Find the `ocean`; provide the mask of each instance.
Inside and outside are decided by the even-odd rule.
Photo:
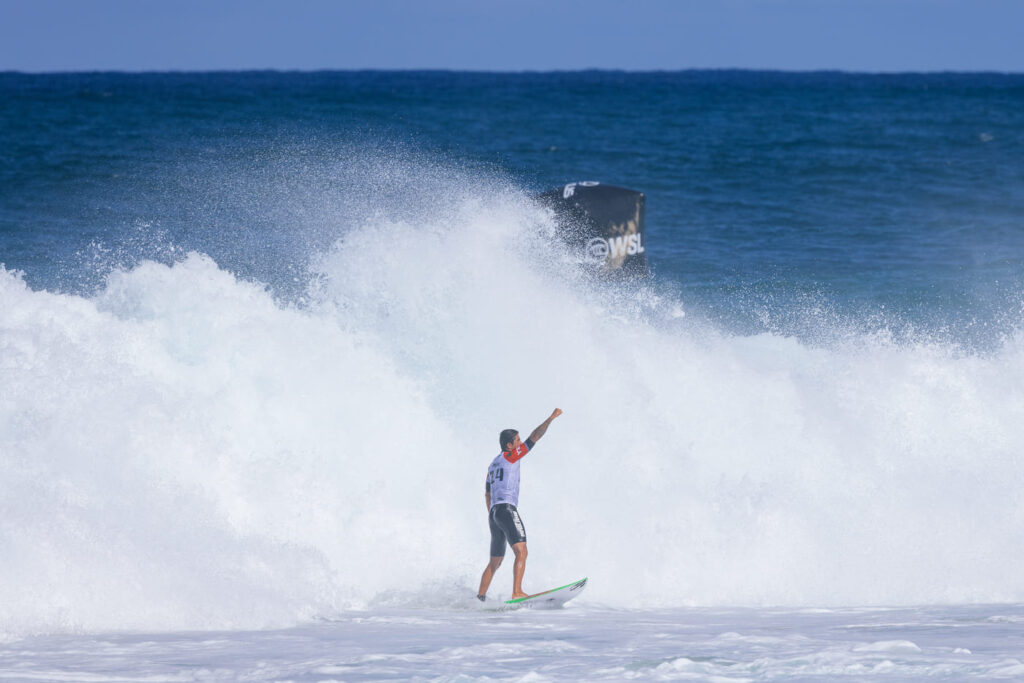
[[[962,677],[1018,678],[1024,674],[1024,573],[1024,156],[1024,75],[788,73],[741,71],[594,73],[325,72],[0,74],[0,680],[715,680]],[[526,590],[540,590],[589,576],[587,591],[561,611],[491,610],[511,590],[511,560],[498,572],[488,606],[472,598],[488,556],[482,482],[502,428],[531,431],[557,406],[564,412],[524,464],[520,509],[530,538]],[[559,239],[559,225],[534,196],[575,181],[598,181],[645,192],[648,278],[604,278]]]

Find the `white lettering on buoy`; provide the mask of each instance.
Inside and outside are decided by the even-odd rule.
[[[583,181],[576,183],[571,183],[564,186],[563,191],[563,198],[568,199],[574,195],[577,186],[584,187],[594,187],[600,184],[598,181]]]
[[[585,254],[587,262],[599,263],[605,261],[608,257],[615,258],[640,254],[645,252],[641,234],[632,234],[613,237],[607,239],[596,237],[589,240],[585,248]]]
[[[610,238],[607,240],[609,252],[613,258],[644,253],[644,248],[642,244],[642,235],[633,233],[635,234],[625,235]]]
[[[607,259],[609,251],[608,243],[604,239],[599,237],[594,237],[588,243],[585,252],[585,257],[588,262],[595,263],[602,263]]]

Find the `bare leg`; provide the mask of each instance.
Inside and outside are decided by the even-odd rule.
[[[503,557],[499,556],[492,556],[482,575],[479,589],[478,596],[485,596],[491,582],[495,573],[502,563]]]
[[[526,541],[511,545],[515,555],[513,570],[513,578],[514,582],[512,599],[526,597],[527,595],[522,588],[522,582],[528,554]]]

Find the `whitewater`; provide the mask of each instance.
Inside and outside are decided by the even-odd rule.
[[[551,217],[517,189],[456,192],[405,215],[368,215],[308,260],[302,296],[287,296],[196,251],[168,249],[170,256],[111,270],[93,294],[33,290],[20,272],[0,269],[0,680],[524,679],[740,678],[885,674],[1020,677],[1024,586],[1018,562],[1024,539],[1024,336],[1013,334],[981,353],[939,339],[835,328],[813,340],[769,332],[744,336],[720,330],[659,279],[606,283],[559,242]],[[492,612],[472,599],[487,552],[482,480],[501,428],[531,429],[556,406],[566,411],[524,467],[521,507],[531,543],[526,588],[537,591],[589,575],[587,594],[560,612]],[[508,566],[494,580],[493,599],[511,592]]]

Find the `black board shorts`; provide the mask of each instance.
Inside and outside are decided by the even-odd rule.
[[[489,515],[489,525],[491,536],[490,557],[503,557],[506,552],[506,544],[511,545],[526,541],[526,532],[516,507],[508,503],[502,503],[492,506]]]

